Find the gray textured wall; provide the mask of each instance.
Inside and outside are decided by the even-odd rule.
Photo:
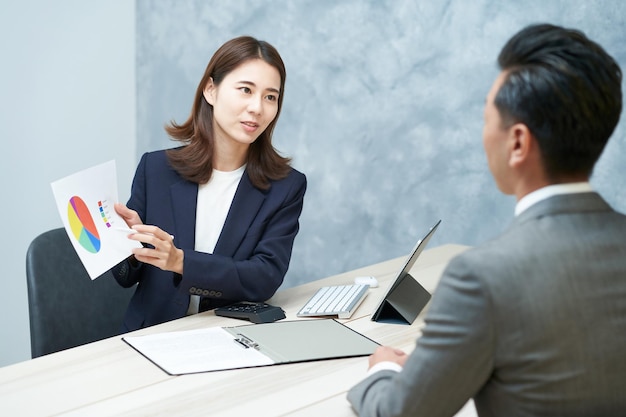
[[[0,366],[30,359],[29,314],[25,263],[27,247],[35,237],[47,230],[63,226],[49,183],[81,170],[115,158],[117,169],[118,189],[121,199],[128,193],[137,161],[135,154],[135,3],[127,0],[111,0],[102,2],[75,0],[30,0],[10,1],[0,0],[0,50],[2,54],[2,66],[0,70],[0,139],[2,143],[2,161],[0,165],[0,184],[3,195],[0,216],[4,221],[0,257],[2,268],[2,289],[0,296]]]
[[[477,244],[500,232],[511,219],[515,200],[498,192],[486,166],[481,139],[483,100],[497,72],[495,59],[503,43],[524,25],[541,21],[577,27],[606,47],[626,71],[626,3],[621,0],[533,0],[519,1],[485,0],[416,1],[308,0],[268,1],[178,0],[161,1],[137,0],[137,116],[138,152],[173,146],[161,128],[170,119],[182,121],[187,117],[195,88],[212,53],[226,40],[245,33],[271,42],[281,53],[288,69],[283,111],[275,135],[275,147],[294,158],[294,166],[308,175],[309,185],[286,287],[405,254],[436,219],[444,220],[429,246],[447,243]],[[626,211],[626,195],[622,177],[626,154],[625,133],[622,121],[598,165],[591,183],[620,211]]]

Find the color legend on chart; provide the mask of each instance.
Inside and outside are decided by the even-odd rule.
[[[68,220],[73,235],[82,247],[91,253],[98,253],[101,247],[101,242],[99,234],[93,219],[85,202],[79,196],[74,196],[69,199],[67,210]]]
[[[102,220],[106,226],[107,228],[111,228],[111,224],[109,218],[107,214],[108,207],[106,203],[102,201],[98,201],[98,206],[99,210]]]

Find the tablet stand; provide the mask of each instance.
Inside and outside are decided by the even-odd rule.
[[[425,289],[409,274],[405,274],[401,280],[389,293],[385,298],[381,306],[371,319],[377,322],[400,324],[412,324],[431,298],[431,294]]]

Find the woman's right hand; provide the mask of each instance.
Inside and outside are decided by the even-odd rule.
[[[124,219],[128,227],[131,228],[136,225],[141,225],[143,223],[137,212],[133,210],[128,208],[123,204],[119,203],[115,203],[114,206],[115,211]]]

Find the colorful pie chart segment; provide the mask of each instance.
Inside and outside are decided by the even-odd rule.
[[[89,252],[92,253],[98,253],[101,247],[101,241],[96,226],[87,206],[83,200],[79,196],[74,196],[69,200],[68,207],[68,220],[72,233],[81,246]]]

